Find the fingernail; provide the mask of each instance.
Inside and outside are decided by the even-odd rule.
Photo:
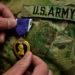
[[[8,29],[14,28],[17,24],[17,21],[14,19],[8,19]]]
[[[26,59],[30,58],[32,53],[31,52],[27,52],[24,57],[24,59]]]

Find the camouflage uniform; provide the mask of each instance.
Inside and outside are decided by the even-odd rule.
[[[34,18],[33,21],[33,25],[30,31],[26,37],[23,39],[25,39],[30,43],[31,47],[31,51],[35,54],[39,56],[47,63],[49,67],[54,73],[54,75],[75,75],[75,25],[74,27],[75,22],[65,21],[61,20],[49,19]],[[57,0],[30,0],[24,1],[26,0],[1,0],[1,2],[7,5],[11,10],[17,19],[18,18],[19,18],[21,14],[20,12],[21,12],[23,4],[28,5],[53,5],[70,6],[75,7],[75,1],[73,0],[69,1],[71,0],[62,0],[64,1],[60,0],[59,1]],[[6,41],[4,45],[0,46],[1,47],[0,54],[0,74],[1,74],[8,70],[17,60],[17,59],[13,52],[13,44],[16,40],[17,39],[19,38],[15,33],[10,31],[11,34],[8,34],[6,38]],[[16,5],[19,4],[19,6]]]

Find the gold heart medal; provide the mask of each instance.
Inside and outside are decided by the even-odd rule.
[[[30,46],[29,42],[24,39],[25,37],[25,33],[26,35],[29,31],[32,25],[32,19],[25,18],[23,19],[17,19],[17,25],[15,31],[16,29],[16,32],[20,38],[19,39],[15,41],[14,46],[14,51],[15,55],[19,58],[22,58],[25,54],[26,53],[29,51],[30,51]]]

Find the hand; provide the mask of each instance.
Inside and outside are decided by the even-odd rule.
[[[38,57],[34,55],[33,56],[31,52],[29,52],[19,61],[10,69],[4,74],[2,75],[53,75],[53,74],[49,69],[46,63],[43,61]],[[34,67],[32,74],[28,69],[31,63],[35,66]]]
[[[3,43],[4,42],[6,33],[5,34],[4,30],[11,29],[16,26],[17,23],[15,19],[14,18],[14,17],[11,12],[8,8],[9,7],[7,7],[2,4],[0,4],[0,43]]]

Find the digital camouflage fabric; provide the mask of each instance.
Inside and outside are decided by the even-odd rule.
[[[36,19],[35,17],[31,19],[33,19],[32,25],[33,25],[31,29],[27,35],[23,36],[22,37],[27,40],[30,44],[31,45],[31,49],[32,53],[33,53],[38,56],[42,58],[48,65],[50,69],[54,72],[54,75],[75,75],[75,21],[71,21],[49,18],[41,18],[37,17]],[[44,6],[60,6],[65,7],[67,6],[75,8],[75,0],[1,0],[1,3],[3,3],[8,6],[11,10],[15,17],[16,18],[21,18],[21,14],[23,18],[23,13],[21,13],[23,6],[24,5],[35,5],[39,6],[37,5]],[[9,34],[9,31],[7,31],[8,35],[7,34],[6,40],[4,44],[0,46],[1,47],[0,50],[0,75],[5,72],[11,67],[13,66],[13,64],[17,62],[17,58],[14,53],[13,50],[13,43],[19,38],[17,34],[16,35],[14,29],[13,32],[11,30]],[[25,13],[29,13],[31,12],[25,11]],[[28,15],[24,15],[24,17],[26,16]]]

